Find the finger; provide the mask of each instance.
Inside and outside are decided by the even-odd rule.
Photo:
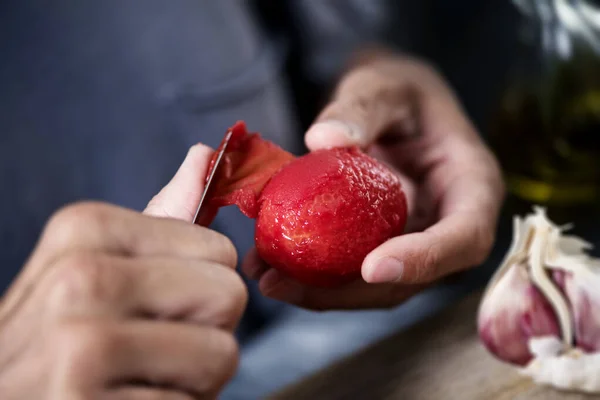
[[[244,258],[243,262],[241,266],[241,271],[250,279],[254,280],[258,280],[269,268],[268,266],[258,255],[256,248],[252,248]]]
[[[72,251],[95,251],[128,256],[160,256],[202,259],[234,267],[237,262],[236,252],[230,240],[222,234],[181,221],[151,217],[126,209],[106,204],[96,203],[83,203],[70,206],[60,211],[51,219],[43,233],[40,245],[36,252],[43,258],[51,257],[55,258]]]
[[[386,55],[362,64],[352,70],[340,81],[331,103],[323,111],[305,135],[306,146],[311,150],[336,146],[347,146],[356,145],[365,147],[383,138],[392,132],[402,137],[414,137],[426,128],[421,126],[425,119],[421,108],[432,108],[443,113],[441,118],[448,112],[453,114],[456,110],[448,110],[448,104],[458,107],[456,100],[436,71],[426,64],[406,57]],[[431,114],[431,110],[425,110],[427,114]]]
[[[91,387],[111,389],[118,393],[119,389],[132,389],[132,384],[140,388],[156,387],[167,388],[190,394],[195,398],[202,398],[214,396],[232,376],[237,367],[238,357],[238,347],[233,335],[217,329],[165,322],[134,321],[125,323],[87,322],[80,321],[65,324],[56,340],[56,363],[53,371],[59,385],[83,390]]]
[[[373,283],[390,282],[415,283],[430,282],[445,276],[482,263],[490,252],[494,241],[498,208],[496,199],[489,199],[491,191],[486,189],[487,183],[476,180],[466,180],[452,189],[452,193],[447,194],[441,220],[423,232],[410,234],[393,238],[372,251],[365,259],[362,269],[362,274],[365,281]],[[452,206],[447,205],[454,200],[460,201]],[[479,203],[473,204],[475,197]]]
[[[106,396],[106,400],[198,400],[192,396],[192,395],[168,389],[152,388],[143,388],[132,386],[133,387],[120,388],[115,390],[111,390],[110,393]]]
[[[172,179],[149,203],[144,212],[146,214],[154,216],[174,218],[190,222],[192,221],[201,198],[204,188],[204,184],[210,160],[214,150],[202,144],[197,144],[191,148],[179,169]]]
[[[351,283],[338,288],[320,288],[305,286],[287,277],[282,273],[274,269],[270,269],[260,277],[259,286],[261,293],[268,297],[312,310],[335,310],[388,308],[396,306],[427,287],[427,285],[375,284],[370,284],[360,280]]]
[[[427,174],[426,184],[437,197],[438,222],[423,232],[406,235],[395,238],[381,245],[368,255],[363,264],[362,273],[366,282],[400,282],[407,283],[428,282],[479,264],[484,261],[491,249],[495,236],[498,216],[504,195],[501,173],[493,156],[482,146],[478,146],[463,138],[454,138],[446,140],[437,150],[448,155],[442,161],[432,164]]]
[[[142,317],[183,321],[214,326],[230,330],[235,328],[244,311],[248,297],[246,286],[238,274],[231,268],[211,262],[176,258],[143,258],[134,259],[88,253],[79,253],[59,261],[45,277],[37,296],[50,309],[49,314],[61,317],[73,317],[106,316],[115,318]]]
[[[30,294],[43,273],[48,272],[46,267],[70,252],[100,252],[131,257],[172,257],[200,259],[236,268],[237,260],[237,252],[231,241],[225,236],[214,231],[181,221],[145,216],[133,211],[110,205],[98,203],[79,203],[65,208],[56,213],[48,223],[35,250],[23,271],[6,294],[0,316],[10,313]]]
[[[249,276],[254,269],[261,272],[252,275],[251,279],[259,280],[259,288],[262,294],[268,297],[305,308],[314,310],[353,309],[366,309],[390,307],[395,306],[427,287],[427,285],[415,285],[369,284],[361,280],[352,283],[339,288],[319,288],[303,285],[280,272],[268,267],[258,256],[255,251],[247,253],[243,266],[250,267],[250,271],[243,271]]]
[[[380,146],[372,146],[367,153],[368,154],[389,168],[397,176],[400,181],[401,185],[406,201],[409,219],[405,228],[405,232],[411,229],[412,222],[420,208],[424,206],[424,199],[420,192],[422,192],[422,188],[418,185],[422,182],[416,182],[406,173],[402,170],[397,168],[397,159],[392,158],[389,153]]]
[[[305,136],[305,143],[310,150],[333,147],[339,147],[356,145],[364,148],[375,141],[381,134],[399,126],[411,118],[411,107],[415,102],[414,98],[417,94],[408,86],[399,86],[378,71],[363,67],[352,72],[342,80],[331,103],[323,110]]]

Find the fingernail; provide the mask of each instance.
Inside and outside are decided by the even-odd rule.
[[[307,133],[307,138],[314,142],[319,141],[319,147],[332,147],[346,145],[348,141],[357,142],[362,137],[361,130],[358,125],[350,122],[346,122],[331,119],[319,122],[310,127]]]
[[[404,264],[403,262],[392,257],[385,257],[373,262],[365,265],[363,269],[363,277],[367,283],[385,283],[394,282],[400,280],[404,271]]]
[[[304,289],[298,284],[292,281],[277,270],[271,269],[264,274],[261,279],[259,284],[259,288],[264,295],[273,299],[294,304],[297,304],[301,302],[304,296]]]

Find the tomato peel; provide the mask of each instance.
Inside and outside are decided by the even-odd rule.
[[[249,133],[244,121],[239,121],[230,128],[232,135],[229,141],[225,152],[221,161],[222,165],[213,179],[214,189],[211,196],[208,200],[210,208],[216,211],[221,207],[232,205],[237,205],[242,212],[251,219],[258,216],[260,195],[264,187],[274,174],[296,157],[270,141],[264,139],[257,133]],[[223,142],[211,159],[207,175],[207,181],[215,166],[217,156],[225,143]]]

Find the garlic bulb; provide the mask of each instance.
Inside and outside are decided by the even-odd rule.
[[[477,324],[480,338],[487,350],[500,360],[514,365],[522,373],[529,376],[537,383],[550,385],[556,388],[600,393],[600,260],[591,257],[585,252],[591,248],[590,244],[578,237],[564,234],[568,227],[558,227],[548,219],[544,208],[536,207],[533,212],[524,219],[515,216],[512,244],[504,260],[488,284],[479,307]]]

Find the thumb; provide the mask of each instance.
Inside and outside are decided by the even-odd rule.
[[[321,113],[305,135],[305,143],[311,151],[331,147],[342,147],[355,145],[365,148],[392,130],[409,130],[413,111],[415,92],[406,81],[402,80],[385,70],[379,70],[376,65],[365,65],[351,72],[343,78],[338,87],[332,101]]]
[[[190,148],[186,157],[177,172],[168,184],[156,195],[151,200],[144,211],[145,214],[158,217],[167,217],[192,222],[203,192],[205,179],[211,157],[214,151],[209,147],[202,144],[197,144]]]
[[[370,253],[365,259],[362,266],[362,276],[367,283],[395,283],[414,284],[429,283],[449,275],[482,263],[489,254],[494,241],[494,232],[478,222],[484,219],[475,212],[459,212],[448,217],[422,232],[408,234],[396,237],[384,243]]]

